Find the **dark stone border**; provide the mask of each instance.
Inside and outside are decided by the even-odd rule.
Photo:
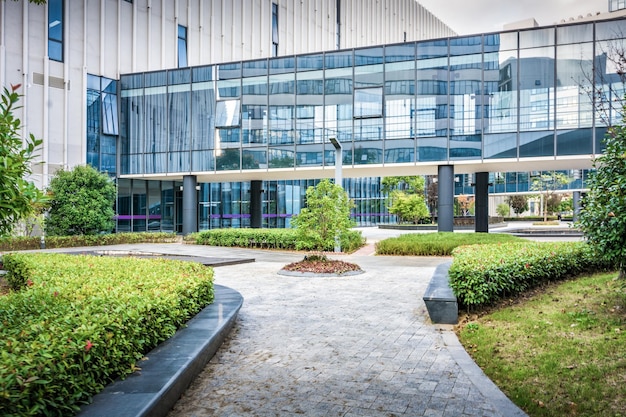
[[[121,417],[166,416],[171,409],[193,380],[203,369],[219,348],[233,326],[238,313],[243,303],[243,297],[235,290],[219,285],[214,285],[215,300],[187,323],[186,327],[176,332],[174,336],[158,346],[137,364],[141,369],[122,380],[118,380],[109,385],[100,393],[94,396],[91,404],[81,407],[78,417]]]
[[[432,276],[429,284],[424,294],[423,299],[426,305],[431,321],[438,324],[458,324],[458,306],[457,299],[449,285],[448,271],[451,265],[452,261],[447,261],[437,266]]]

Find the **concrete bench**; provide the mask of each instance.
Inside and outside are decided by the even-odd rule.
[[[458,320],[458,308],[457,299],[449,285],[448,271],[453,261],[449,261],[442,264],[438,265],[432,277],[424,295],[423,299],[426,305],[431,321],[438,324],[457,324]]]

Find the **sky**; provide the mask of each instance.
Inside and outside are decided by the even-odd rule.
[[[530,18],[534,18],[541,26],[559,23],[563,18],[567,21],[570,17],[587,16],[590,12],[593,16],[598,12],[604,13],[608,11],[608,0],[416,0],[443,21],[460,35],[473,34],[500,31],[504,24],[516,22]]]

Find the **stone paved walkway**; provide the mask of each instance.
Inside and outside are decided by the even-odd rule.
[[[442,258],[386,257],[368,256],[367,252],[350,256],[336,256],[359,264],[366,272],[360,275],[342,278],[305,278],[281,276],[276,273],[284,264],[293,260],[294,254],[259,252],[255,263],[215,268],[216,283],[233,288],[243,295],[244,303],[234,328],[218,352],[170,413],[168,417],[215,416],[498,416],[523,415],[476,367],[459,344],[450,327],[436,327],[429,322],[422,296],[436,265],[442,262]]]

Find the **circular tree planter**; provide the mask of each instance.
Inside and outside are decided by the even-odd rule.
[[[358,265],[339,260],[329,260],[323,255],[314,255],[305,257],[302,261],[289,264],[278,272],[280,275],[293,276],[316,277],[339,277],[357,275],[364,272]]]

